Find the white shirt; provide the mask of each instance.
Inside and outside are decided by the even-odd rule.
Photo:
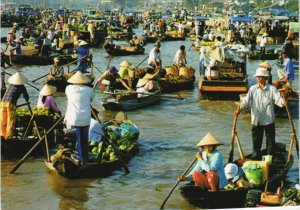
[[[260,43],[260,47],[265,47],[267,42],[267,37],[262,37]]]
[[[92,100],[94,95],[93,94],[93,89],[87,86],[83,85],[68,85],[66,88],[65,92],[68,100],[66,113],[65,116],[65,121],[67,125],[67,127],[70,126],[85,126],[90,125],[91,115],[91,110],[90,103]]]
[[[274,122],[275,120],[274,108],[274,104],[279,105],[277,106],[283,107],[284,105],[284,101],[281,97],[280,94],[274,86],[267,84],[266,85],[264,89],[261,89],[258,84],[251,86],[245,98],[241,104],[241,110],[242,110],[247,107],[251,106],[251,124],[256,126],[259,125],[268,125]]]
[[[185,64],[186,55],[185,52],[184,52],[179,49],[176,53],[174,57],[174,61],[175,65],[178,65]]]
[[[148,64],[150,65],[152,61],[160,62],[161,58],[161,54],[159,50],[159,52],[157,52],[155,47],[150,51],[149,55]]]

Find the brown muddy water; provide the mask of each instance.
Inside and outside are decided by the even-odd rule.
[[[48,172],[43,162],[43,158],[29,159],[20,167],[14,175],[10,175],[9,172],[19,160],[9,160],[2,157],[1,164],[1,206],[3,210],[68,209],[158,209],[176,182],[176,177],[183,173],[194,157],[197,150],[196,145],[201,138],[205,136],[208,132],[212,132],[224,145],[218,148],[223,154],[224,160],[227,161],[233,120],[233,113],[236,107],[233,101],[216,101],[200,100],[196,82],[193,90],[179,92],[185,100],[168,99],[163,98],[161,104],[127,113],[129,119],[133,121],[140,129],[140,136],[139,141],[140,151],[138,155],[132,158],[128,165],[130,171],[129,175],[124,175],[124,171],[120,170],[115,172],[112,176],[106,178],[69,180],[55,175]],[[245,154],[250,153],[252,145],[251,134],[250,115],[242,114],[238,117],[237,130]],[[172,42],[163,42],[161,47],[163,58],[163,65],[171,65],[175,54],[180,45],[184,44],[188,49],[191,43],[188,39],[186,41]],[[289,144],[291,127],[287,118],[276,118],[276,141]],[[7,71],[11,73],[21,69],[30,80],[35,79],[49,71],[50,66],[15,66]],[[182,198],[178,190],[175,190],[166,204],[166,209],[195,209]],[[119,64],[126,58],[135,66],[146,57],[153,45],[151,43],[146,46],[145,54],[131,57],[114,57],[110,63],[119,69]],[[103,72],[109,60],[108,55],[103,49],[93,47],[94,62]],[[287,177],[287,181],[291,186],[299,182],[299,163],[294,152],[295,161]],[[92,104],[100,111],[101,120],[109,120],[115,113],[102,110],[100,104],[100,99],[105,95],[97,94]],[[196,81],[199,76],[198,54],[194,50],[187,50],[187,57],[188,64],[196,68]],[[258,65],[259,61],[248,61],[247,66],[250,84],[255,82],[253,75]],[[66,106],[66,96],[55,97],[59,107],[64,114]],[[30,99],[32,106],[36,103],[38,92],[34,89],[27,86],[30,93]],[[299,117],[294,115],[293,119],[298,134]],[[298,71],[296,72],[295,88],[299,86]],[[37,87],[42,88],[42,79],[36,82]],[[275,74],[276,66],[273,70],[273,78],[276,78]],[[237,149],[235,149],[235,157],[238,157]],[[96,77],[101,74],[95,70]],[[146,60],[141,66],[147,66]],[[140,28],[137,33],[142,33]]]

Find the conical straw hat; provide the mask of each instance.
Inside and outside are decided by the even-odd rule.
[[[81,72],[79,71],[78,71],[66,82],[74,84],[87,84],[91,82],[91,80]]]
[[[126,60],[125,60],[119,65],[122,67],[127,67],[131,66],[131,63]]]
[[[271,68],[271,67],[268,61],[265,61],[261,63],[258,65],[261,67],[267,68]]]
[[[79,44],[79,46],[87,45],[88,43],[85,41],[81,41]]]
[[[53,86],[46,84],[45,84],[41,90],[40,93],[40,95],[45,96],[51,95],[56,92],[57,88]]]
[[[9,77],[8,81],[10,84],[17,85],[25,85],[23,84],[27,83],[28,79],[20,72],[18,72],[14,74],[10,77]]]
[[[207,135],[201,140],[199,142],[196,146],[201,147],[201,146],[210,145],[221,145],[223,144],[219,142],[211,133],[207,133]]]

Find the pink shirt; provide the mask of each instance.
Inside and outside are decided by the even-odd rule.
[[[50,96],[47,96],[45,101],[43,104],[42,100],[43,96],[39,96],[37,107],[40,108],[49,108],[51,110],[55,110],[53,111],[58,112],[60,111],[57,106],[55,101],[53,95],[48,95]]]

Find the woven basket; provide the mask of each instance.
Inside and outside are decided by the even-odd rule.
[[[165,67],[167,75],[169,75],[178,76],[179,74],[179,69],[177,67],[173,66],[168,66],[166,67]]]
[[[190,79],[194,77],[195,71],[196,70],[191,67],[185,66],[187,67],[180,67],[179,70],[179,76],[182,76],[186,78],[186,79]]]

